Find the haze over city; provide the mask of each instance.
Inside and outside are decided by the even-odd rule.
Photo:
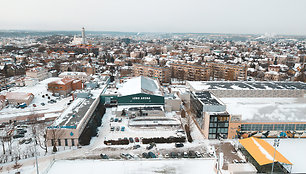
[[[290,0],[211,0],[126,0],[2,0],[0,8],[0,173],[15,174],[60,174],[64,173],[83,174],[194,174],[263,174],[306,173],[305,157],[306,153],[306,39],[306,1]]]
[[[151,0],[147,1],[139,0],[104,0],[100,1],[96,0],[89,0],[85,1],[79,0],[47,0],[43,1],[39,0],[29,0],[23,1],[19,0],[1,1],[0,14],[0,30],[8,30],[12,29],[25,30],[76,30],[84,26],[90,31],[110,31],[133,32],[155,32],[220,33],[251,34],[261,34],[268,33],[292,35],[306,35],[306,15],[305,13],[306,1],[296,0],[258,0],[254,1],[238,0],[229,1],[225,0],[210,1],[208,0],[191,0],[187,1],[179,0]]]

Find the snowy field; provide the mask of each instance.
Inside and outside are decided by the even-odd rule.
[[[302,98],[219,98],[227,105],[227,110],[230,114],[237,115],[242,115],[242,119],[246,121],[278,121],[276,120],[283,121],[306,121],[306,97]]]
[[[292,173],[306,173],[306,167],[305,163],[306,149],[305,151],[306,143],[306,139],[281,139],[280,142],[279,146],[277,149],[278,151],[292,163],[293,163],[292,169]],[[264,139],[273,146],[274,140],[275,139]]]
[[[79,174],[89,173],[92,174],[108,173],[117,174],[177,174],[198,174],[202,173],[211,174],[215,173],[214,168],[215,161],[213,159],[197,160],[187,160],[183,159],[181,160],[153,160],[131,161],[113,161],[91,160],[64,160],[55,162],[49,171],[48,174],[68,173]]]

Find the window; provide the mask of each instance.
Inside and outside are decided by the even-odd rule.
[[[209,126],[212,127],[217,127],[217,123],[210,123]]]
[[[65,139],[65,146],[68,146],[68,141],[69,140]]]
[[[54,139],[51,139],[51,145],[54,146]]]
[[[250,124],[242,124],[241,126],[241,130],[244,131],[251,131],[252,129],[252,125]]]
[[[253,125],[252,126],[252,130],[255,131],[261,131],[262,129],[262,124],[255,124]]]
[[[216,134],[209,134],[209,139],[215,139],[216,138]]]
[[[281,131],[285,130],[284,129],[284,124],[275,124],[274,126],[274,130]]]
[[[266,131],[272,131],[273,129],[273,124],[264,124],[263,127],[263,129],[261,130]]]
[[[296,130],[305,130],[305,124],[296,124]]]
[[[58,145],[61,146],[61,141],[62,140],[58,139]]]
[[[71,139],[72,146],[75,146],[74,139]]]
[[[210,128],[209,131],[209,133],[216,133],[216,128]]]
[[[286,124],[288,125],[284,125],[286,126],[285,129],[288,130],[294,130],[295,126],[294,124]]]

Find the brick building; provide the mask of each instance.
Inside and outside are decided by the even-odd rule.
[[[185,64],[173,63],[171,65],[172,73],[172,77],[174,77],[182,80],[199,81],[206,81],[211,79],[209,78],[220,80],[224,79],[227,80],[233,81],[242,80],[246,80],[247,78],[247,66],[241,65],[228,64],[209,62],[204,65],[205,66],[201,65]]]
[[[173,63],[171,65],[172,72],[172,76],[181,80],[201,81],[205,81],[209,80],[210,74],[209,68],[199,65],[183,64]]]
[[[242,80],[246,80],[247,78],[247,65],[226,64],[223,63],[208,62],[204,65],[209,68],[211,77],[218,80],[223,79],[233,81]]]
[[[171,77],[171,73],[170,68],[166,67],[162,67],[152,66],[137,64],[133,64],[133,75],[136,76],[145,76],[154,78],[158,78],[161,83],[170,83]]]
[[[79,89],[83,89],[83,85],[81,81],[73,79],[65,78],[63,79],[49,83],[48,84],[48,90],[52,92],[53,93],[59,93],[61,95],[65,95],[65,96],[71,92],[72,91]]]

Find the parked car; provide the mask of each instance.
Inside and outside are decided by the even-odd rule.
[[[41,103],[42,106],[45,106],[45,103]]]
[[[25,140],[25,144],[28,144],[32,142],[32,138],[29,138]]]
[[[103,159],[109,159],[109,157],[105,154],[101,153],[103,154],[100,154],[100,157]]]
[[[120,130],[120,126],[117,126],[116,129],[116,131],[119,131]]]
[[[184,147],[184,144],[182,143],[175,143],[175,147],[177,148],[182,147]]]
[[[110,129],[110,131],[114,131],[115,129],[115,127],[113,125]]]
[[[130,137],[129,140],[130,143],[134,143],[134,141],[132,137]]]
[[[110,122],[113,122],[114,120],[113,116],[111,119],[110,117]]]
[[[17,134],[13,135],[14,140],[16,138],[23,138],[24,136],[24,134]]]
[[[122,118],[121,117],[118,121],[118,122],[122,122]]]
[[[171,158],[177,158],[178,156],[176,152],[171,152],[170,155]]]
[[[125,154],[123,153],[121,153],[120,156],[122,158],[126,158]]]
[[[188,158],[188,153],[186,152],[184,152],[183,155],[184,158]]]
[[[149,158],[149,157],[148,153],[144,152],[143,154],[142,152],[142,157],[145,158]]]
[[[196,151],[195,150],[195,154],[197,158],[201,158],[202,156],[200,152]]]
[[[169,154],[165,154],[164,156],[165,158],[169,158],[170,157]]]
[[[20,140],[19,141],[20,146],[21,144],[25,143],[26,140],[24,139]]]
[[[138,143],[137,145],[135,145],[134,144],[133,149],[137,149],[141,147]]]
[[[132,159],[134,157],[130,154],[125,154],[127,160],[128,159]]]
[[[178,158],[182,158],[183,157],[183,153],[179,152],[177,154]]]
[[[17,129],[17,133],[22,134],[28,133],[26,132],[28,131],[20,128],[19,128]]]
[[[125,127],[123,125],[121,128],[121,131],[125,131]]]
[[[118,118],[116,118],[115,117],[114,122],[118,122]]]
[[[137,137],[135,137],[135,142],[139,142],[139,138]]]
[[[189,151],[188,155],[189,155],[190,158],[196,158],[195,152],[193,151]]]
[[[150,150],[155,146],[157,145],[155,143],[151,143],[148,147],[147,145],[147,148],[145,149]]]
[[[149,152],[148,154],[150,158],[156,158],[156,156],[153,152]]]

